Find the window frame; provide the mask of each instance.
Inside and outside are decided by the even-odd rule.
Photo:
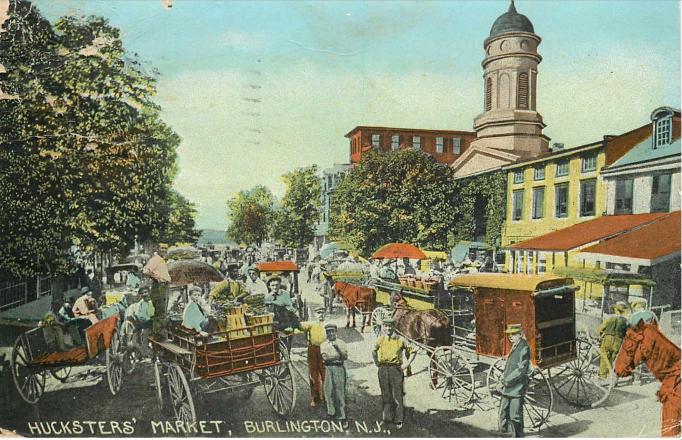
[[[558,219],[563,219],[567,218],[569,213],[570,199],[570,185],[567,183],[560,183],[554,185],[554,190],[555,192],[554,197],[555,201],[554,206],[555,208],[554,217]],[[565,212],[560,216],[559,203],[560,200],[559,195],[559,189],[565,189],[565,198],[564,202],[565,208]]]
[[[596,153],[591,155],[587,155],[582,157],[581,160],[581,173],[587,173],[596,172],[597,168],[597,157]],[[593,161],[593,168],[587,168],[585,165]]]
[[[544,165],[542,166],[534,167],[533,170],[533,176],[535,181],[545,180],[545,167]]]
[[[634,185],[634,178],[620,178],[616,180],[615,184],[614,205],[614,214],[618,215],[631,214],[633,213]],[[622,193],[619,199],[619,187],[624,191],[627,187],[629,182],[629,207],[623,206],[619,207],[619,200],[626,201],[628,199],[624,198]]]
[[[570,161],[566,160],[562,160],[562,161],[557,162],[556,166],[555,177],[564,177],[569,175],[570,169]],[[560,172],[561,169],[562,171],[562,166],[565,166],[565,172]]]
[[[436,152],[437,153],[441,154],[445,152],[445,138],[441,136],[435,138]]]
[[[538,220],[544,218],[545,210],[545,186],[539,186],[532,189],[531,208],[531,220]],[[536,206],[537,194],[541,192],[542,194],[542,203],[540,207],[540,214],[541,215],[537,216]]]
[[[579,211],[580,217],[592,217],[596,215],[597,202],[597,190],[596,179],[588,179],[580,181]],[[592,186],[592,209],[591,213],[585,213],[584,209],[585,199],[585,195],[586,193],[585,188],[588,184]]]
[[[391,147],[392,151],[395,151],[399,149],[400,145],[400,135],[398,134],[393,134],[391,137]]]
[[[511,217],[511,221],[516,222],[523,220],[524,209],[524,204],[525,190],[523,189],[512,191],[512,202]],[[520,203],[519,214],[517,218],[517,206],[516,208],[517,196]]]
[[[659,118],[654,121],[654,130],[653,149],[657,149],[659,147],[663,147],[671,144],[672,142],[673,120],[672,115],[668,114]]]
[[[672,173],[660,173],[652,176],[651,185],[650,208],[650,212],[669,212],[671,203],[672,183]],[[654,196],[662,194],[660,190],[660,177],[667,177],[667,196],[665,200],[665,206],[660,208],[654,207]],[[656,186],[657,191],[653,192]]]
[[[412,149],[417,150],[421,150],[421,136],[412,136]]]
[[[524,182],[524,170],[516,171],[517,170],[513,171],[513,184],[520,184]],[[520,176],[521,177],[517,179],[518,176]]]
[[[371,142],[372,148],[379,149],[380,149],[381,145],[381,134],[379,134],[373,133],[371,136]]]
[[[453,148],[453,154],[461,154],[462,142],[462,138],[460,137],[454,137],[452,138]]]

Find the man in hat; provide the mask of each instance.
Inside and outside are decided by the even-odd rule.
[[[633,327],[637,325],[640,321],[644,321],[644,323],[649,324],[653,323],[657,325],[657,318],[655,314],[650,310],[646,309],[647,305],[647,301],[643,298],[634,297],[630,302],[631,306],[632,313],[628,319],[628,327]]]
[[[246,287],[239,279],[239,265],[236,263],[230,263],[227,267],[227,278],[216,285],[209,294],[210,299],[219,303],[238,302],[245,298],[249,293]]]
[[[300,324],[294,308],[292,299],[290,294],[287,290],[281,289],[281,277],[277,276],[272,276],[267,280],[268,292],[264,299],[264,304],[273,306],[276,321],[275,328],[287,332],[292,332],[294,328],[299,328]]]
[[[99,321],[96,315],[97,305],[92,292],[89,287],[85,286],[81,290],[81,295],[75,302],[72,309],[75,317],[78,318],[84,318],[89,319],[92,325]]]
[[[210,322],[206,314],[201,306],[202,289],[196,285],[189,288],[189,300],[183,312],[183,318],[182,325],[187,328],[192,329],[198,332],[203,336],[208,336],[208,332],[210,329]]]
[[[602,324],[598,327],[598,331],[601,338],[600,349],[600,366],[598,375],[600,379],[605,380],[608,376],[614,362],[617,356],[624,337],[627,330],[627,320],[625,316],[628,311],[628,307],[624,302],[620,301],[613,306],[615,316],[611,316],[604,320]]]
[[[250,295],[265,295],[269,292],[267,286],[264,281],[260,279],[259,274],[255,266],[249,266],[247,271],[248,275],[245,286]]]
[[[324,395],[327,409],[327,413],[330,418],[335,418],[342,422],[344,430],[347,428],[346,412],[346,388],[347,376],[345,366],[345,362],[348,358],[347,348],[344,342],[337,339],[337,325],[329,323],[324,326],[326,334],[326,341],[322,343],[320,348],[321,354],[326,370],[326,375],[324,383]]]
[[[143,274],[152,279],[150,298],[154,308],[155,312],[152,318],[152,337],[158,340],[166,339],[164,332],[164,326],[166,318],[168,305],[168,295],[171,279],[165,259],[164,260],[167,250],[167,245],[159,245],[152,257],[143,268]]]
[[[312,407],[316,406],[323,400],[322,385],[325,381],[325,365],[321,353],[321,346],[325,341],[325,329],[324,325],[325,313],[324,307],[320,307],[315,310],[317,321],[303,322],[300,325],[300,329],[306,333],[308,341],[307,359],[311,394],[310,405]]]
[[[409,359],[410,350],[403,338],[396,334],[393,319],[389,318],[383,321],[385,334],[378,338],[372,353],[374,363],[378,368],[378,378],[381,391],[383,408],[382,415],[383,423],[395,423],[398,430],[402,428],[404,417],[404,397],[403,384],[404,378],[402,364],[403,355]]]
[[[498,385],[498,390],[501,394],[499,413],[499,429],[501,433],[515,437],[523,437],[524,433],[523,405],[530,378],[531,367],[530,358],[530,346],[523,336],[521,324],[509,324],[504,332],[511,343],[511,349],[506,361],[502,378]]]

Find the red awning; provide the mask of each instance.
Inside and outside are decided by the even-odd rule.
[[[646,214],[605,216],[587,221],[524,241],[511,245],[510,249],[519,250],[553,251],[557,252],[567,251],[615,236],[660,219],[670,213],[648,213]]]
[[[405,243],[391,243],[383,246],[374,253],[370,258],[377,259],[395,259],[399,258],[422,259],[426,259],[427,257],[425,253],[415,246]]]
[[[676,211],[665,216],[659,220],[584,249],[581,253],[589,253],[645,260],[651,264],[655,264],[655,260],[679,253],[681,244],[680,235],[680,211]]]
[[[256,264],[256,269],[261,272],[270,272],[285,271],[289,272],[293,271],[298,272],[299,270],[297,266],[294,262],[290,261],[274,261],[270,262],[264,262]]]

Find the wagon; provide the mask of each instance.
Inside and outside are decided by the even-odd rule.
[[[463,407],[484,396],[499,398],[495,388],[502,375],[506,356],[511,347],[503,331],[508,324],[521,324],[531,349],[532,373],[524,409],[527,427],[539,428],[546,422],[551,412],[555,393],[570,403],[579,407],[593,407],[603,402],[608,396],[613,385],[612,368],[608,369],[607,377],[603,381],[598,378],[600,356],[597,348],[590,341],[576,337],[574,288],[572,279],[547,276],[499,274],[470,274],[453,278],[446,289],[428,291],[383,283],[377,286],[377,302],[385,305],[373,311],[372,324],[377,330],[383,318],[391,313],[389,295],[393,292],[399,292],[411,307],[420,310],[437,309],[448,315],[452,337],[451,346],[426,347],[422,344],[415,344],[418,350],[430,356],[429,372],[433,387],[454,404]],[[474,380],[478,374],[484,374],[487,391],[483,396],[476,387],[484,380]]]
[[[255,324],[243,328],[212,333],[206,336],[175,323],[169,325],[168,330],[170,341],[158,341],[151,338],[155,353],[154,369],[157,397],[162,413],[170,413],[176,420],[188,423],[196,421],[194,398],[199,395],[240,392],[245,397],[249,397],[255,388],[262,384],[269,403],[278,415],[285,416],[293,411],[296,399],[296,391],[292,366],[287,348],[276,332],[272,332],[272,323]]]
[[[82,345],[63,351],[52,350],[44,337],[42,328],[35,328],[21,334],[16,340],[13,347],[11,358],[11,368],[12,376],[16,389],[23,400],[31,404],[36,404],[44,394],[47,371],[56,378],[62,380],[66,379],[71,367],[95,363],[102,360],[100,354],[104,352],[104,361],[106,365],[106,373],[109,390],[112,395],[117,395],[122,385],[123,356],[119,342],[117,326],[119,317],[115,315],[98,322],[85,329],[85,340]]]

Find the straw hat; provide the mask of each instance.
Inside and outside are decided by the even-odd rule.
[[[504,332],[506,334],[515,334],[522,333],[523,329],[521,324],[508,324],[507,327]]]

